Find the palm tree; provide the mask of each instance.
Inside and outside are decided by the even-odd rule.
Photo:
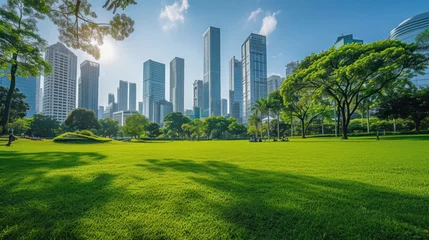
[[[255,111],[255,113],[260,115],[261,123],[260,127],[261,137],[262,139],[262,127],[263,121],[262,123],[263,118],[263,114],[267,113],[266,112],[266,100],[265,98],[261,98],[261,99],[255,101],[255,103],[253,107],[252,108],[253,111]]]
[[[255,125],[256,131],[255,136],[255,140],[258,137],[257,134],[258,125],[261,120],[260,119],[257,113],[255,112],[249,117],[248,121],[249,125]],[[262,131],[261,134],[262,136]]]
[[[273,113],[277,116],[277,138],[279,141],[280,137],[279,125],[280,121],[280,116],[283,106],[281,102],[276,99],[273,99],[272,97],[272,105],[271,109]]]
[[[270,97],[269,97],[263,101],[265,101],[265,111],[268,117],[268,128],[267,132],[268,136],[268,142],[270,139],[270,114],[272,110],[273,112],[275,107],[276,109],[277,102],[274,98]]]

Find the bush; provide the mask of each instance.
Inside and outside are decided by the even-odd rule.
[[[97,137],[93,136],[89,136],[77,133],[68,132],[63,134],[62,134],[54,139],[53,141],[57,143],[103,143],[111,141],[111,139],[107,138]]]
[[[78,134],[88,136],[94,137],[95,136],[94,133],[88,130],[83,130],[81,131],[77,131],[74,133]]]

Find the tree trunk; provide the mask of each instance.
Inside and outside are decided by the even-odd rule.
[[[279,127],[280,113],[276,116],[278,116],[277,123],[277,140],[281,139],[279,138],[280,134]]]
[[[304,119],[301,119],[301,123],[302,133],[302,138],[306,138],[305,128],[305,124]]]
[[[322,115],[322,135],[324,135],[324,118]]]
[[[8,130],[8,125],[10,116],[10,112],[13,98],[13,94],[15,89],[16,82],[16,78],[17,64],[13,64],[11,67],[11,81],[9,89],[7,94],[4,111],[3,118],[2,129],[3,127],[2,134],[6,134]],[[17,60],[17,53],[13,54],[13,58],[16,63]]]
[[[261,140],[263,138],[263,134],[262,136],[263,130],[263,117],[262,113],[260,114],[261,118],[260,128],[260,132]]]
[[[267,128],[268,142],[270,139],[270,113],[268,110],[268,128]]]
[[[337,138],[340,128],[340,109],[338,105],[337,112],[337,116],[336,131],[336,136]]]
[[[393,119],[393,124],[394,132],[396,132],[396,118]]]
[[[345,110],[346,109],[342,109],[342,139],[348,139],[348,118],[344,115],[346,115]]]
[[[369,105],[368,103],[367,112],[367,133],[370,133],[370,116],[369,109],[370,111],[369,106]]]

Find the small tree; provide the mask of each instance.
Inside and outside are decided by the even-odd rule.
[[[109,138],[112,136],[116,137],[119,131],[119,126],[118,121],[114,120],[110,118],[104,118],[99,121],[103,135],[106,134]]]
[[[238,135],[245,134],[247,130],[246,126],[242,124],[236,122],[232,122],[228,127],[228,132],[236,136],[234,137],[238,138]]]
[[[60,125],[55,119],[39,114],[35,114],[33,117],[33,121],[31,124],[30,132],[35,136],[40,137],[48,137],[50,138],[56,136],[59,131],[60,131]]]
[[[183,124],[181,127],[184,134],[188,139],[191,139],[191,135],[193,132],[193,126],[190,124]]]
[[[31,128],[31,125],[33,120],[32,118],[29,118],[25,119],[17,119],[13,122],[9,124],[9,127],[13,129],[15,133],[22,134],[22,133],[27,134]]]
[[[98,129],[100,128],[100,124],[98,121],[94,111],[91,111],[87,109],[81,108],[77,108],[72,111],[67,117],[65,121],[66,126],[74,130],[85,130]]]
[[[175,132],[181,136],[183,136],[183,129],[180,127],[184,124],[187,124],[191,122],[191,120],[187,117],[182,114],[183,113],[177,112],[174,112],[170,113],[164,118],[165,126],[170,132],[171,130]]]
[[[190,123],[193,128],[192,127],[193,134],[195,134],[197,138],[198,142],[199,141],[201,136],[204,134],[205,128],[205,123],[199,119],[195,119]]]
[[[154,138],[155,138],[162,134],[161,130],[160,129],[160,125],[154,122],[150,122],[146,127],[146,131],[148,136],[153,139]]]
[[[145,116],[138,114],[134,114],[132,115],[127,117],[125,121],[125,124],[123,128],[124,132],[132,137],[137,138],[135,139],[140,138],[141,135],[145,133],[145,129],[149,123],[147,118]]]

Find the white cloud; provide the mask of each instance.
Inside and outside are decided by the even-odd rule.
[[[256,19],[259,14],[259,13],[263,12],[261,8],[260,8],[256,9],[257,10],[251,12],[248,18],[248,21],[256,21]]]
[[[273,32],[276,28],[277,24],[276,15],[280,12],[278,11],[272,14],[269,14],[263,18],[261,30],[260,28],[260,34],[263,35],[267,36]]]
[[[177,22],[179,22],[183,23],[185,19],[185,15],[189,6],[188,0],[182,0],[182,2],[180,5],[177,1],[170,5],[166,5],[164,9],[162,9],[160,15],[159,14],[160,19],[164,19],[168,21],[162,27],[164,31],[166,31],[172,28],[177,26]]]

